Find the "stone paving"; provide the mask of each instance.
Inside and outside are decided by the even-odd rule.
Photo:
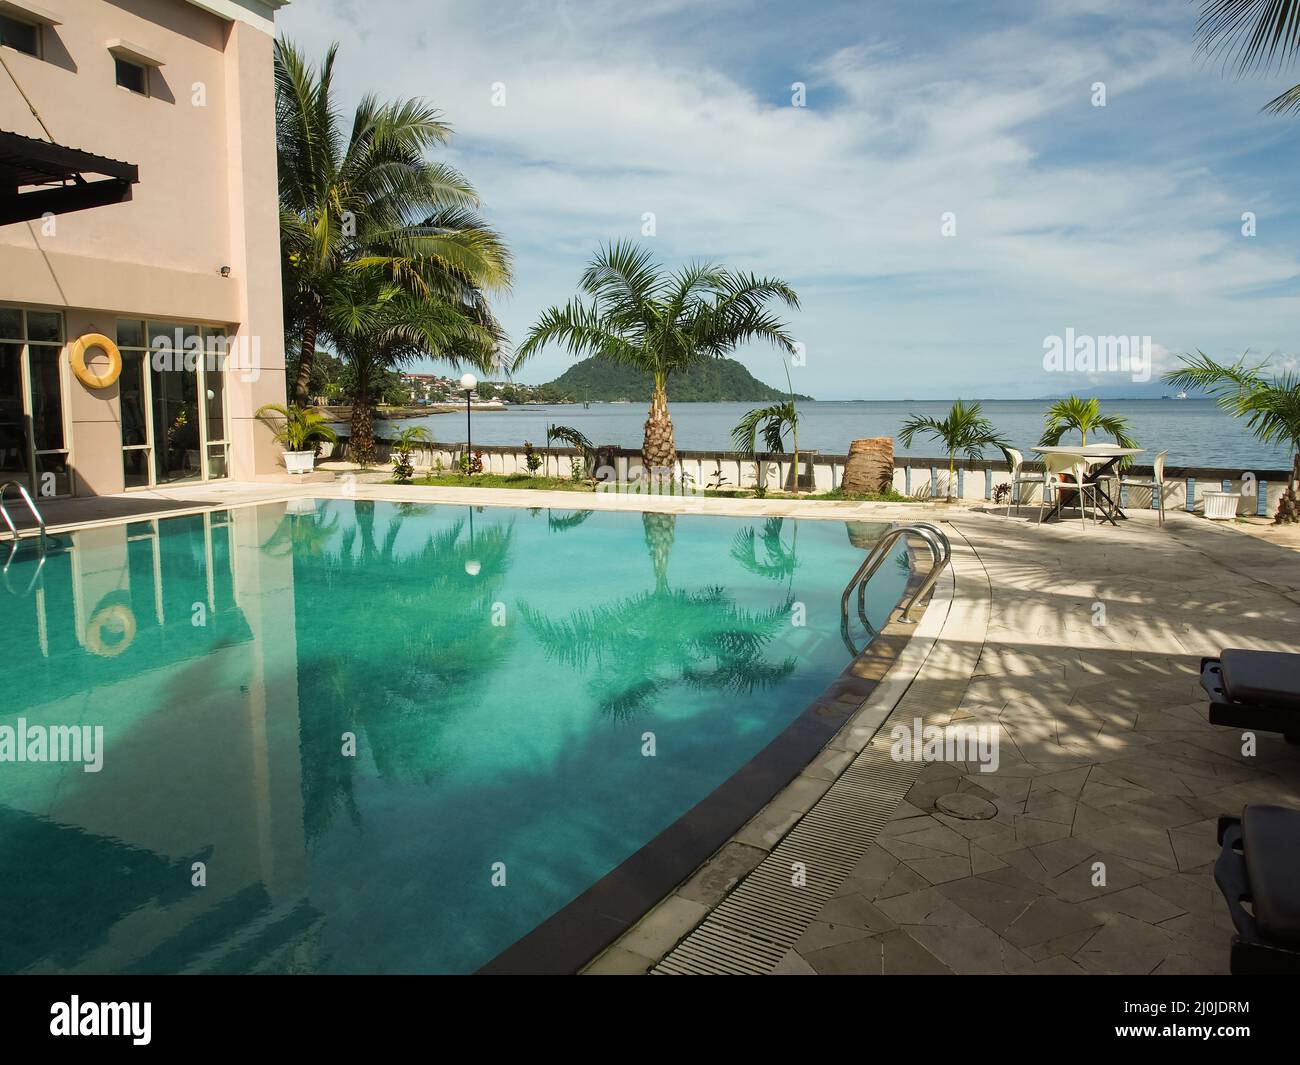
[[[1076,521],[1045,527],[993,514],[964,513],[953,518],[982,562],[991,592],[991,610],[974,671],[959,692],[938,693],[925,720],[992,726],[1000,736],[1000,767],[983,774],[972,764],[927,764],[875,844],[777,967],[779,973],[1226,973],[1232,924],[1212,877],[1217,816],[1253,801],[1300,805],[1300,748],[1261,732],[1254,756],[1244,757],[1242,731],[1210,726],[1197,677],[1199,658],[1229,645],[1295,651],[1300,615],[1300,559],[1284,547],[1179,515],[1160,529],[1143,514],[1120,527],[1081,528]],[[993,816],[963,820],[935,805],[955,792],[965,797],[958,805]]]

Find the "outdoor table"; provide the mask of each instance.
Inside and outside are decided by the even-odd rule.
[[[1088,465],[1099,464],[1090,476],[1097,482],[1096,492],[1099,499],[1104,500],[1105,505],[1101,507],[1102,515],[1113,525],[1118,525],[1117,518],[1126,518],[1117,500],[1112,498],[1101,485],[1101,479],[1108,476],[1122,458],[1143,453],[1145,449],[1121,447],[1117,445],[1099,444],[1091,444],[1082,446],[1048,446],[1032,448],[1039,455],[1055,454],[1080,458]],[[1059,518],[1063,509],[1067,493],[1078,494],[1073,490],[1057,486],[1057,498],[1047,519]]]

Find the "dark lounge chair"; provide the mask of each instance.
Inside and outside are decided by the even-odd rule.
[[[1225,897],[1236,932],[1231,941],[1230,970],[1234,975],[1280,974],[1300,974],[1300,811],[1271,805],[1247,805],[1240,818],[1221,816],[1218,823],[1218,838],[1223,847],[1215,867],[1215,880]]]
[[[1209,721],[1213,724],[1284,734],[1289,742],[1300,743],[1300,654],[1234,649],[1224,649],[1218,658],[1202,658],[1201,663],[1200,684],[1210,697]]]

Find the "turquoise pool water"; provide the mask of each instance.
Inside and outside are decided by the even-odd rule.
[[[41,568],[30,544],[19,550],[0,583],[0,658],[8,671],[0,746],[63,725],[103,730],[98,772],[76,762],[0,760],[0,972],[462,972],[475,970],[561,908],[689,810],[769,743],[834,679],[850,658],[840,637],[839,591],[882,527],[840,522],[410,505],[337,500],[268,505],[93,529],[62,537]],[[868,616],[883,624],[907,579],[902,556],[873,580]]]

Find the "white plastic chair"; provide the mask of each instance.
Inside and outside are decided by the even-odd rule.
[[[1054,495],[1058,491],[1074,491],[1078,493],[1081,522],[1086,528],[1086,508],[1089,494],[1092,498],[1094,523],[1097,519],[1096,481],[1088,479],[1086,462],[1080,457],[1048,453],[1044,455],[1045,479],[1038,521],[1041,525],[1049,494]]]
[[[1121,476],[1119,480],[1121,491],[1124,487],[1149,489],[1152,493],[1152,499],[1157,505],[1159,524],[1163,525],[1164,503],[1164,479],[1163,474],[1168,451],[1159,452],[1153,462],[1153,478],[1132,478]]]
[[[1007,447],[1006,452],[1011,461],[1012,497],[1017,514],[1021,508],[1022,502],[1020,487],[1021,483],[1036,483],[1045,485],[1046,477],[1044,473],[1023,470],[1024,462],[1024,455],[1016,449]]]

